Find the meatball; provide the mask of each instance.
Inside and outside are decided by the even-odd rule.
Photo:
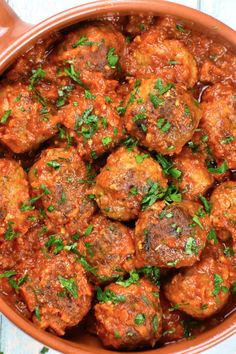
[[[130,75],[137,77],[149,77],[153,75],[159,76],[160,75],[169,81],[177,83],[182,83],[189,87],[193,87],[197,80],[197,68],[195,60],[191,53],[188,50],[179,40],[170,40],[168,39],[160,40],[160,30],[154,26],[151,29],[141,35],[137,36],[128,48],[128,52],[125,57],[125,68],[127,72]]]
[[[208,133],[208,143],[216,159],[221,162],[226,161],[229,168],[232,169],[236,168],[236,125],[235,114],[236,102],[235,98],[236,92],[232,87],[221,84],[217,84],[209,88],[208,88],[203,96],[201,127]]]
[[[136,219],[142,207],[143,209],[147,201],[148,193],[152,189],[154,201],[163,196],[163,192],[167,185],[167,181],[163,174],[161,167],[156,161],[147,154],[143,153],[137,148],[133,148],[133,150],[129,150],[124,147],[121,147],[107,158],[107,164],[103,167],[96,179],[96,183],[93,191],[95,195],[96,201],[103,214],[113,219],[124,221]]]
[[[127,131],[133,136],[137,138],[141,144],[162,154],[171,155],[179,153],[184,145],[192,136],[199,123],[201,116],[199,108],[197,107],[193,98],[182,86],[173,84],[169,82],[164,81],[160,78],[152,78],[150,79],[142,79],[139,87],[134,88],[132,92],[133,100],[129,100],[124,118]],[[136,81],[135,86],[138,86]]]
[[[53,54],[51,58],[52,63],[63,64],[67,62],[73,63],[74,72],[84,71],[85,70],[93,72],[101,72],[105,78],[109,78],[117,76],[121,69],[119,62],[120,57],[123,55],[125,44],[124,36],[118,31],[115,28],[112,24],[95,23],[94,25],[88,24],[83,26],[78,29],[68,33]]]
[[[22,234],[26,233],[30,225],[29,216],[30,218],[32,211],[23,209],[23,203],[29,200],[29,188],[27,179],[26,174],[23,169],[16,161],[8,159],[2,158],[0,161],[0,236],[4,235],[5,240],[10,240],[19,235],[19,233]]]
[[[88,185],[92,181],[87,179],[86,166],[76,153],[75,149],[51,148],[53,149],[44,150],[41,155],[39,160],[32,166],[29,172],[29,180],[34,194],[40,201],[52,225],[65,225],[66,229],[71,233],[77,232],[84,227],[87,223],[94,210],[94,206],[92,200],[88,197],[89,193]]]
[[[118,222],[113,222],[101,215],[99,215],[92,218],[88,227],[85,231],[85,236],[78,242],[78,250],[82,256],[86,258],[86,260],[92,268],[93,275],[92,280],[96,283],[100,283],[124,275],[126,271],[130,271],[133,267],[134,250],[133,231],[127,227]]]
[[[52,112],[50,106],[51,102],[57,97],[57,91],[54,86],[43,84],[40,87],[40,91],[32,89],[30,90],[28,86],[20,82],[9,85],[2,85],[0,89],[0,122],[2,123],[0,129],[0,141],[9,147],[14,153],[22,153],[38,147],[38,145],[51,137],[57,132],[56,124],[58,123],[58,118]]]
[[[174,157],[173,161],[173,165],[182,172],[181,179],[179,179],[175,182],[180,188],[184,192],[183,196],[187,199],[194,200],[198,200],[199,196],[204,194],[210,188],[214,181],[212,174],[210,174],[207,168],[205,161],[205,154],[198,152],[193,152],[190,148],[184,147],[180,154]]]
[[[203,319],[213,315],[223,308],[229,299],[230,275],[231,267],[229,263],[229,259],[223,253],[222,247],[218,244],[216,247],[208,246],[204,251],[204,253],[200,261],[192,267],[187,268],[176,275],[165,285],[165,295],[171,303],[179,309],[196,318]]]
[[[82,266],[73,257],[66,254],[61,254],[49,258],[39,257],[35,260],[35,264],[33,269],[29,270],[27,280],[20,289],[20,291],[28,308],[33,314],[33,321],[42,329],[49,329],[59,335],[64,335],[66,329],[73,326],[77,325],[90,310],[92,297],[92,289],[87,280]]]
[[[200,204],[188,201],[183,201],[179,203],[175,203],[166,206],[165,202],[157,202],[145,211],[141,213],[135,227],[135,241],[137,261],[140,266],[145,265],[149,265],[172,268],[173,267],[177,268],[185,266],[191,266],[196,263],[199,259],[206,242],[207,234],[207,220],[204,220],[202,210]]]
[[[210,200],[212,205],[212,209],[210,217],[213,227],[220,231],[229,232],[233,238],[235,244],[236,242],[236,181],[227,181],[218,186],[214,191],[211,196]]]
[[[99,303],[95,305],[95,315],[97,322],[97,334],[105,346],[112,347],[118,349],[129,349],[127,350],[137,349],[148,346],[154,346],[161,335],[162,325],[162,313],[160,305],[158,288],[148,280],[142,279],[137,283],[126,287],[116,284],[111,284],[105,288],[104,293],[98,292]]]
[[[60,120],[69,130],[69,134],[77,144],[77,149],[80,156],[85,159],[90,160],[97,157],[113,148],[121,139],[123,136],[123,124],[116,110],[106,98],[103,93],[100,88],[95,90],[76,92],[70,95],[69,104],[62,108],[59,114]],[[112,92],[113,98],[115,94]]]

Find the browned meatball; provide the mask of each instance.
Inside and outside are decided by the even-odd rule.
[[[57,98],[57,91],[54,86],[43,84],[40,87],[40,91],[30,90],[28,86],[20,82],[10,85],[2,85],[0,89],[0,120],[1,124],[0,131],[0,140],[11,149],[14,153],[22,153],[35,148],[42,142],[53,136],[57,132],[56,124],[59,122],[57,116],[53,115],[50,104]]]
[[[147,154],[143,153],[137,148],[129,150],[124,147],[121,147],[107,158],[107,164],[103,167],[96,179],[96,184],[94,188],[94,192],[97,203],[103,214],[113,219],[126,221],[127,220],[136,219],[141,209],[145,207],[146,199],[151,187],[156,197],[153,202],[163,196],[163,191],[167,185],[167,180],[163,175],[162,170],[158,163]]]
[[[4,236],[5,240],[10,240],[17,236],[20,234],[24,234],[28,229],[30,225],[30,220],[28,219],[31,215],[31,212],[28,210],[24,211],[22,207],[23,203],[27,200],[29,200],[29,190],[27,178],[25,173],[23,169],[16,161],[8,159],[0,159],[0,236]]]
[[[118,31],[115,28],[112,24],[95,23],[94,25],[88,24],[83,26],[76,30],[69,32],[53,54],[51,58],[52,62],[64,64],[66,62],[72,62],[75,72],[87,70],[94,72],[102,72],[105,78],[110,78],[118,74],[120,69],[119,62],[120,57],[123,55],[125,44],[124,36]]]
[[[137,77],[149,77],[153,75],[160,75],[170,81],[184,84],[188,87],[193,87],[197,80],[197,68],[195,60],[191,53],[188,50],[179,40],[160,40],[160,30],[154,26],[151,29],[141,35],[137,36],[128,48],[128,52],[125,58],[125,67],[128,74]]]
[[[94,208],[92,201],[88,197],[89,192],[88,185],[89,182],[87,178],[86,167],[73,148],[67,150],[62,148],[56,148],[43,151],[39,159],[31,168],[29,174],[30,183],[34,194],[39,198],[52,225],[65,225],[66,229],[71,233],[75,233],[87,224],[89,217],[93,214]]]
[[[91,306],[92,294],[92,289],[87,280],[83,269],[79,262],[75,260],[73,256],[69,256],[65,254],[60,254],[50,258],[38,257],[35,261],[34,268],[29,270],[28,274],[29,276],[27,280],[20,289],[22,295],[30,312],[34,313],[33,320],[41,329],[50,329],[58,335],[64,335],[66,329],[78,324],[88,312]]]
[[[201,116],[199,108],[195,104],[193,97],[180,85],[175,85],[160,78],[153,78],[149,79],[142,79],[139,87],[134,88],[132,95],[134,98],[129,101],[125,115],[125,120],[126,128],[130,134],[138,139],[141,144],[162,154],[171,155],[175,153],[179,153],[186,142],[191,139],[195,129],[197,128]],[[138,86],[136,81],[135,86]]]
[[[206,158],[204,153],[198,152],[193,152],[190,148],[184,147],[180,154],[176,156],[173,160],[173,165],[182,172],[181,177],[178,181],[174,182],[182,189],[184,198],[192,200],[198,200],[199,196],[204,194],[210,188],[214,181],[212,174],[210,174],[207,168],[205,160]]]
[[[162,325],[162,315],[159,298],[158,288],[147,280],[141,279],[136,283],[126,287],[116,284],[112,284],[106,287],[104,292],[99,291],[98,294],[99,303],[95,305],[95,315],[97,322],[97,334],[105,346],[122,349],[137,349],[149,346],[154,346],[161,335]]]
[[[187,268],[176,275],[165,286],[165,294],[171,303],[179,309],[194,317],[201,319],[207,318],[222,309],[229,299],[230,276],[231,266],[228,259],[224,254],[221,246],[218,243],[217,247],[209,246],[204,250],[203,256],[199,262],[192,267]]]
[[[203,97],[201,127],[208,133],[208,143],[215,157],[216,157],[219,162],[226,161],[229,168],[233,169],[236,168],[236,124],[235,117],[236,101],[235,97],[236,93],[235,89],[222,84],[217,84],[207,89]]]
[[[114,98],[114,90],[111,95],[105,96],[103,90],[95,88],[95,90],[77,91],[70,95],[69,104],[62,108],[59,114],[60,120],[69,130],[70,136],[77,144],[77,149],[80,156],[88,160],[96,158],[105,152],[110,150],[120,141],[123,136],[123,125],[116,109],[112,106],[111,102]],[[107,97],[111,99],[107,103]]]
[[[221,231],[229,232],[232,237],[233,237],[235,246],[236,248],[236,181],[227,181],[218,186],[214,191],[211,196],[210,200],[212,204],[212,209],[210,217],[213,225],[217,230]]]
[[[111,280],[112,278],[116,278],[125,274],[125,272],[130,271],[133,267],[134,250],[133,231],[127,227],[118,222],[113,222],[101,215],[99,215],[92,218],[88,227],[85,231],[85,236],[78,242],[78,250],[82,256],[89,264],[92,268],[92,280],[96,283],[100,283]]]
[[[173,267],[177,268],[185,266],[192,266],[199,259],[205,244],[207,233],[207,227],[200,204],[188,201],[184,201],[179,203],[174,203],[168,206],[163,202],[157,202],[145,211],[141,213],[135,228],[135,238],[137,261],[139,265],[152,265],[162,267]]]

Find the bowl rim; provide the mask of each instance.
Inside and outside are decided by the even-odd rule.
[[[111,0],[97,1],[74,7],[59,13],[31,27],[11,44],[8,47],[2,54],[0,60],[0,72],[3,72],[18,55],[23,52],[38,39],[44,35],[69,26],[78,22],[104,15],[111,14],[115,15],[133,13],[153,13],[156,15],[170,15],[190,21],[198,25],[203,28],[206,28],[216,35],[229,42],[232,47],[236,48],[236,36],[235,31],[218,20],[197,10],[178,4],[167,1],[159,0]],[[159,348],[139,353],[147,353],[151,352],[159,354],[185,354],[189,353],[194,354],[201,353],[206,350],[223,341],[236,333],[236,312],[234,312],[224,321],[217,326],[201,334],[191,341],[183,341]],[[50,347],[67,354],[71,354],[94,353],[94,348],[90,349],[87,345],[83,345],[77,344],[51,334],[38,328],[31,322],[20,315],[0,295],[0,311],[12,322],[18,327],[32,337]],[[96,353],[110,353],[106,349],[100,348],[96,348]]]

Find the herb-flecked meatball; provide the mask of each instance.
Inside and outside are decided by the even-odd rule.
[[[219,162],[226,161],[229,168],[232,169],[236,168],[236,118],[235,120],[236,112],[236,90],[229,86],[221,84],[217,84],[207,89],[203,96],[202,113],[201,127],[208,133],[208,142],[213,154]]]
[[[141,278],[137,283],[124,286],[117,284],[111,284],[105,288],[104,292],[99,291],[98,294],[99,303],[95,305],[95,315],[97,322],[97,334],[105,346],[120,349],[129,349],[129,350],[151,346],[154,346],[161,335],[162,325],[162,313],[159,298],[159,289],[149,281]]]
[[[159,76],[160,75],[170,81],[184,84],[188,87],[193,87],[197,80],[197,68],[195,60],[191,53],[188,50],[179,40],[161,40],[159,31],[154,25],[151,29],[141,35],[138,35],[130,45],[127,53],[125,57],[125,68],[128,74],[137,77],[149,77],[153,75]]]
[[[167,205],[163,202],[158,202],[154,204],[145,211],[141,213],[135,227],[135,241],[137,261],[140,265],[150,265],[162,267],[173,267],[177,268],[185,266],[191,266],[199,260],[206,241],[207,233],[205,226],[206,222],[203,217],[204,214],[200,204],[188,201],[181,201],[183,202]]]
[[[78,152],[81,157],[88,160],[95,159],[102,154],[112,149],[123,137],[123,124],[116,110],[112,105],[113,97],[116,96],[113,88],[111,94],[104,97],[104,92],[99,88],[98,90],[94,84],[91,90],[80,91],[78,90],[70,95],[69,102],[59,113],[60,121],[69,129],[69,133],[76,143]],[[100,79],[101,85],[103,85],[103,80]],[[112,81],[111,86],[115,87]]]
[[[231,276],[231,265],[229,259],[224,255],[222,247],[218,244],[217,246],[208,246],[204,251],[204,253],[200,261],[193,266],[183,270],[172,278],[165,286],[165,294],[172,305],[176,305],[179,309],[196,318],[203,319],[213,315],[223,308],[230,296],[229,290],[231,283],[230,274]]]
[[[163,196],[163,192],[167,185],[167,181],[162,172],[160,165],[152,158],[147,154],[142,152],[138,148],[128,149],[121,147],[109,156],[106,164],[102,169],[100,173],[96,178],[96,182],[94,190],[96,201],[103,214],[113,219],[126,221],[137,218],[140,211],[150,200],[151,196],[148,196],[151,194],[154,201]]]
[[[85,70],[93,72],[101,72],[107,79],[118,75],[121,69],[119,62],[121,56],[123,56],[125,45],[124,36],[111,24],[96,23],[92,25],[88,24],[80,27],[79,29],[69,32],[53,54],[52,58],[52,62],[59,64],[63,64],[67,62],[73,63],[74,72],[84,71]]]
[[[29,200],[29,188],[26,174],[23,169],[16,161],[8,159],[2,158],[0,161],[0,236],[4,236],[4,240],[11,240],[15,236],[26,233],[30,225],[29,216],[30,218],[31,212],[28,210],[23,211],[22,206],[24,202]]]
[[[95,283],[100,283],[108,281],[123,275],[133,268],[133,261],[135,249],[134,250],[133,231],[124,225],[118,222],[111,221],[103,216],[99,215],[92,218],[89,225],[85,231],[83,236],[78,243],[78,250],[83,257],[84,257],[91,267],[92,279]]]
[[[128,102],[124,119],[127,131],[133,136],[137,138],[140,143],[150,149],[166,155],[178,154],[184,145],[192,136],[199,123],[201,115],[200,111],[190,93],[187,92],[183,86],[175,85],[169,81],[165,81],[160,78],[152,78],[148,79],[143,79],[135,83],[133,91],[131,93],[131,97]]]
[[[33,314],[33,321],[42,329],[48,329],[59,335],[64,335],[66,329],[73,326],[77,325],[90,310],[93,292],[86,278],[85,273],[80,263],[71,256],[64,254],[48,257],[50,258],[40,257],[36,258],[34,266],[29,271],[27,280],[20,289],[22,295],[26,303],[28,308]]]
[[[205,160],[206,160],[205,154],[198,152],[193,152],[189,147],[184,147],[180,154],[176,155],[173,160],[174,167],[178,169],[182,172],[181,176],[175,183],[180,187],[183,192],[184,198],[192,200],[198,200],[199,196],[204,194],[210,188],[214,181],[212,174],[210,174],[207,168]]]
[[[84,163],[73,148],[67,150],[62,148],[51,148],[43,151],[38,161],[30,168],[29,177],[31,187],[35,196],[38,197],[51,224],[61,225],[65,225],[66,229],[71,233],[75,233],[87,223],[94,210],[93,202],[88,197],[89,193],[86,167]]]
[[[14,153],[22,153],[38,147],[38,145],[51,137],[57,132],[56,124],[58,123],[58,118],[53,112],[51,104],[53,104],[57,96],[57,91],[54,85],[40,84],[40,90],[35,88],[38,79],[36,77],[28,86],[21,82],[9,85],[2,85],[0,88],[0,120],[1,124],[0,131],[0,140],[11,149]],[[43,75],[41,70],[36,72],[38,72],[38,76]]]
[[[226,231],[230,233],[234,240],[235,247],[236,249],[236,181],[226,181],[217,187],[213,192],[210,199],[212,205],[212,209],[210,217],[213,225],[217,230],[222,231]]]

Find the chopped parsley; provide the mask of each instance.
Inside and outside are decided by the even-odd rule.
[[[90,90],[85,90],[85,98],[88,99],[94,100],[96,97],[96,95],[93,95]]]
[[[228,136],[224,138],[220,141],[220,144],[227,145],[225,144],[229,144],[235,140],[236,139],[232,136]]]
[[[136,270],[132,270],[130,273],[130,275],[128,279],[124,280],[117,280],[116,283],[117,284],[122,286],[126,288],[127,287],[128,287],[132,284],[134,284],[138,282],[139,280],[139,275]]]
[[[32,75],[30,79],[30,83],[28,87],[29,90],[34,90],[36,85],[37,85],[39,81],[45,77],[46,73],[43,69],[39,67],[38,69],[34,70],[32,70],[33,75]]]
[[[8,241],[11,241],[14,237],[18,236],[18,233],[17,233],[13,230],[12,225],[15,223],[13,222],[8,222],[7,230],[6,231],[4,235],[4,239]]]
[[[181,63],[175,60],[169,60],[168,63],[168,65],[177,65],[181,64]]]
[[[171,89],[171,88],[175,88],[175,85],[171,83],[167,83],[165,87],[163,84],[163,80],[160,78],[158,78],[155,83],[154,88],[155,89],[157,90],[157,94],[160,95],[161,95],[165,93]]]
[[[144,266],[144,267],[137,269],[137,273],[140,274],[144,275],[152,282],[157,285],[159,285],[160,275],[160,269],[158,267],[154,266]]]
[[[102,138],[102,142],[104,146],[108,145],[112,142],[112,138],[107,136],[107,137]]]
[[[214,241],[215,246],[218,242],[218,240],[216,232],[214,229],[212,229],[208,232],[207,239],[210,241]]]
[[[140,313],[137,315],[136,316],[134,320],[134,323],[138,325],[144,324],[146,322],[146,318],[145,314],[141,313]]]
[[[57,107],[61,107],[65,104],[65,100],[70,92],[73,90],[73,86],[65,85],[63,86],[61,86],[58,90],[58,97],[56,103]]]
[[[10,271],[7,271],[3,273],[0,274],[0,279],[3,278],[9,278],[15,275],[16,275],[16,271],[12,270],[8,270]]]
[[[211,212],[212,207],[211,203],[203,196],[201,195],[200,194],[199,199],[202,203],[207,214],[210,214]]]
[[[85,87],[83,82],[81,81],[80,76],[80,72],[78,71],[76,72],[73,65],[71,63],[69,68],[65,68],[64,71],[67,76],[68,76],[74,81],[80,85],[80,86]]]
[[[91,45],[96,44],[96,42],[90,41],[89,40],[87,36],[81,36],[78,41],[76,41],[73,45],[72,43],[72,48],[77,48],[79,46],[93,46]]]
[[[116,66],[119,60],[119,56],[115,53],[115,48],[110,48],[107,54],[107,60],[110,67],[114,69]]]
[[[164,104],[164,100],[163,99],[158,97],[154,94],[151,91],[149,94],[149,98],[153,105],[155,109],[156,109],[160,106]]]
[[[5,124],[10,116],[12,112],[12,110],[8,110],[6,111],[5,111],[1,118],[0,122],[1,124]]]
[[[187,32],[185,28],[180,24],[176,24],[176,28],[179,32],[184,33],[186,33]]]
[[[78,288],[75,279],[74,280],[73,278],[67,279],[59,275],[58,278],[59,281],[62,287],[66,289],[74,298],[78,298]]]
[[[154,332],[157,332],[158,328],[158,318],[156,314],[155,314],[152,319],[152,324]]]
[[[49,348],[48,348],[44,346],[40,351],[40,354],[45,354],[49,352]]]
[[[193,237],[189,237],[186,242],[185,247],[185,253],[188,255],[196,254],[197,247],[196,246],[196,241]]]
[[[35,314],[35,315],[38,321],[41,321],[41,316],[39,306],[37,306],[34,308]]]
[[[116,294],[112,291],[109,289],[105,289],[103,292],[102,289],[100,287],[96,287],[97,298],[100,303],[110,302],[114,304],[120,303],[124,303],[126,300],[126,296],[122,295]]]
[[[155,182],[150,179],[147,180],[148,188],[148,189],[146,193],[143,197],[141,203],[142,210],[144,210],[149,206],[153,205],[157,200],[163,198],[165,194],[166,190],[160,186],[159,182]]]
[[[228,170],[228,166],[226,161],[224,161],[220,166],[215,168],[213,167],[208,167],[208,171],[211,173],[221,174],[226,172]]]
[[[136,155],[135,158],[137,164],[141,164],[145,159],[149,157],[149,154],[143,154],[139,155]]]
[[[55,169],[56,170],[60,169],[62,167],[62,163],[61,165],[58,161],[54,160],[50,160],[52,161],[47,162],[47,166],[49,166]]]
[[[94,227],[91,223],[87,228],[84,233],[85,236],[89,236],[93,230]]]
[[[133,195],[134,196],[138,194],[139,192],[137,187],[135,186],[134,186],[130,188],[129,195]]]
[[[165,157],[158,153],[156,156],[157,160],[160,164],[162,168],[164,173],[170,175],[175,178],[179,178],[181,176],[182,172],[178,169],[173,167],[173,164]]]
[[[159,118],[157,122],[157,127],[164,133],[168,132],[171,127],[171,124],[166,118],[162,117],[163,118]]]

